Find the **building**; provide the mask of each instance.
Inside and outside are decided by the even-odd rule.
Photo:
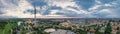
[[[48,33],[55,32],[57,30],[50,28],[48,29],[43,30]]]
[[[67,30],[57,29],[59,30],[56,30],[55,32],[49,33],[52,34],[76,34],[74,32]]]

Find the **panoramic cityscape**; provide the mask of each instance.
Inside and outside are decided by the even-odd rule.
[[[119,2],[120,0],[0,0],[0,34],[120,34],[120,15],[119,17],[120,11],[119,13],[120,6],[120,2]]]
[[[101,18],[103,19],[99,18],[52,18],[42,19],[38,18],[40,19],[36,18],[38,19],[32,18],[20,18],[22,19],[19,18],[17,19],[4,19],[0,20],[0,33],[3,34],[120,34],[120,19],[118,18],[112,18],[114,19],[110,18]]]

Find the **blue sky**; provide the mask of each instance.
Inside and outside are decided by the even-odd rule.
[[[33,18],[34,4],[37,9],[37,16],[38,18],[43,17],[50,17],[48,16],[53,17],[72,17],[87,18],[120,18],[119,13],[120,15],[120,9],[119,11],[120,7],[120,0],[0,0],[0,18]]]

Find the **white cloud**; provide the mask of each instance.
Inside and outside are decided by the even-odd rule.
[[[99,9],[98,8],[102,6],[103,5],[95,5],[87,10],[92,11]]]
[[[102,4],[103,3],[98,0],[96,0],[94,1],[98,4]]]
[[[113,11],[116,9],[112,10],[110,9],[113,9],[108,7],[118,7],[119,6],[119,3],[117,3],[118,1],[106,4],[101,3],[99,0],[96,0],[95,6],[94,4],[91,8],[87,9],[89,10],[84,10],[74,2],[71,2],[74,0],[46,0],[44,1],[48,3],[48,6],[44,6],[40,8],[39,9],[39,5],[37,8],[39,12],[40,10],[41,14],[37,14],[37,16],[67,16],[63,14],[64,15],[58,15],[55,13],[59,12],[63,13],[67,12],[66,10],[69,10],[68,12],[68,16],[70,14],[72,14],[76,13],[75,16],[76,14],[79,18],[79,16],[82,17],[98,17],[93,15],[93,14],[102,13],[100,14],[106,13],[107,14],[106,17],[116,17],[119,15],[116,15]],[[3,4],[4,8],[0,8],[0,10],[5,12],[5,14],[1,15],[0,16],[12,16],[22,18],[33,18],[33,15],[32,15],[28,13],[27,14],[23,13],[24,11],[29,9],[33,9],[33,6],[26,0],[20,0],[18,3],[18,5],[16,5],[10,2],[6,2],[6,0],[0,0],[1,3]],[[57,6],[63,8],[59,10],[50,10],[50,14],[46,15],[41,15],[42,13],[46,11],[49,7],[51,7],[52,6]],[[78,9],[70,8],[70,7],[74,7]],[[71,11],[73,12],[69,12],[70,11]],[[117,4],[118,6],[116,6]],[[71,6],[69,7],[67,6]]]
[[[68,6],[76,6],[75,2],[72,2],[72,0],[47,0],[48,5],[51,6],[59,6],[63,8],[66,8]]]
[[[51,6],[57,6],[62,7],[62,10],[59,10],[51,11],[51,14],[54,14],[58,12],[58,11],[62,11],[63,13],[67,11],[64,10],[69,10],[74,12],[78,14],[88,14],[90,13],[85,10],[83,10],[74,2],[72,1],[74,0],[49,0],[47,1],[50,7]],[[78,8],[78,10],[71,8],[67,7],[69,6]],[[72,14],[71,12],[70,14]]]
[[[28,9],[32,9],[32,6],[25,0],[21,0],[18,2],[18,6],[13,4],[12,5],[8,3],[4,2],[6,1],[2,2],[6,4],[4,5],[7,5],[7,7],[1,9],[5,12],[6,12],[6,13],[2,15],[8,16],[12,16],[22,18],[32,17],[32,15],[30,14],[25,14],[22,12]]]
[[[103,17],[112,18],[120,17],[114,12],[112,11],[114,10],[108,9],[104,9],[98,12],[99,13],[103,14],[101,13],[106,14],[107,14],[107,15]]]
[[[104,10],[100,10],[99,13],[113,13],[109,10],[111,9],[102,9]]]
[[[69,10],[77,13],[78,14],[88,14],[88,12],[84,10],[81,9],[77,10],[76,10],[72,8],[66,8],[66,10]]]
[[[60,11],[58,10],[51,10],[51,13],[49,14],[53,15],[57,13],[58,12]]]
[[[110,4],[104,4],[104,6],[113,6]]]

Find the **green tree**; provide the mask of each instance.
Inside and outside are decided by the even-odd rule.
[[[106,28],[105,29],[105,34],[111,34],[112,29],[111,24],[112,23],[108,23]]]
[[[99,33],[99,29],[102,27],[98,26],[95,30],[96,30],[95,34],[104,34],[100,32]]]
[[[120,34],[120,27],[117,27],[118,32],[115,34]]]

